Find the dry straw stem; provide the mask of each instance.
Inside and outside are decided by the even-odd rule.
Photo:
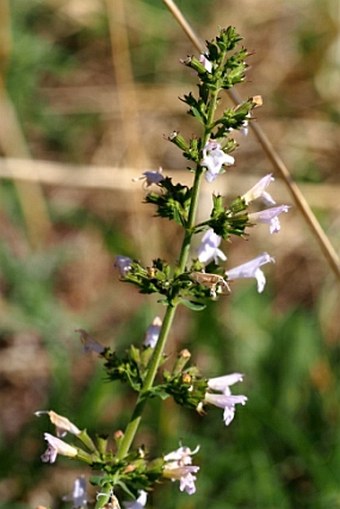
[[[129,167],[123,167],[80,165],[75,165],[41,160],[6,158],[0,158],[0,179],[11,179],[18,182],[30,182],[67,188],[74,188],[82,190],[107,190],[118,193],[135,194],[139,205],[138,213],[146,209],[141,202],[140,195],[146,193],[141,181],[133,183],[133,181],[142,175],[140,169]],[[313,207],[325,210],[340,210],[340,185],[314,184],[305,183],[300,186]],[[222,176],[219,185],[220,192],[227,196],[243,195],[245,189],[254,185],[258,179],[256,176],[244,173],[240,174],[235,173]],[[187,170],[164,170],[164,174],[171,174],[186,185],[190,185],[192,176]],[[290,197],[283,183],[278,180],[275,192],[278,202],[290,202]],[[106,204],[108,208],[114,207],[119,210],[127,206],[126,196],[124,195],[122,200],[117,199],[111,200]],[[203,186],[202,193],[210,197],[211,192],[209,186]]]
[[[340,264],[338,256],[324,231],[323,230],[302,193],[299,188],[293,180],[288,169],[276,151],[266,135],[258,123],[251,122],[250,126],[260,144],[276,171],[285,183],[292,197],[295,204],[300,211],[314,236],[317,240],[324,255],[336,277],[340,280]],[[201,53],[205,51],[205,46],[196,34],[176,4],[171,0],[162,0],[198,51]],[[240,96],[231,89],[228,93],[234,104],[238,104],[243,101]]]
[[[124,159],[127,165],[133,165],[142,168],[148,165],[148,158],[142,143],[140,142],[142,138],[139,125],[138,110],[138,102],[131,62],[130,50],[128,36],[126,28],[126,21],[125,4],[123,0],[106,0],[107,15],[109,26],[112,60],[115,75],[118,103],[120,112],[121,128],[121,132],[123,136],[123,145],[125,149],[125,155]]]
[[[124,149],[124,160],[128,166],[134,166],[138,168],[144,168],[149,166],[147,153],[141,141],[143,137],[141,131],[139,119],[139,107],[132,67],[130,50],[126,19],[126,2],[123,0],[106,0],[107,17],[108,17],[113,68],[114,68],[119,111],[120,115],[121,133],[123,139],[117,141]],[[158,251],[159,246],[155,245],[159,236],[155,233],[158,226],[154,225],[155,234],[148,237],[153,241],[146,243],[144,242],[145,232],[145,224],[137,212],[139,208],[139,202],[137,202],[137,197],[134,193],[132,197],[132,206],[134,213],[130,218],[132,229],[139,246],[139,250],[144,258],[148,258],[152,257],[152,250]]]
[[[9,5],[6,0],[1,0],[0,4],[0,117],[1,121],[0,126],[0,145],[5,155],[11,157],[21,157],[26,159],[30,157],[29,150],[13,105],[6,91],[4,75],[10,52],[10,16]],[[39,247],[47,235],[50,230],[50,222],[45,199],[38,183],[23,182],[17,181],[15,184],[18,197],[26,225],[28,236],[33,249]]]

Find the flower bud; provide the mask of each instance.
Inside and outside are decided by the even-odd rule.
[[[183,151],[187,151],[189,148],[189,147],[184,137],[179,134],[179,132],[175,131],[174,131],[168,136],[168,140],[175,144],[175,145]]]
[[[184,349],[179,353],[173,368],[172,375],[175,376],[182,372],[188,361],[190,360],[191,354],[188,349]]]
[[[180,61],[184,64],[189,67],[193,69],[199,74],[204,74],[209,71],[208,70],[204,62],[202,62],[193,56],[191,57],[187,57],[187,59]]]

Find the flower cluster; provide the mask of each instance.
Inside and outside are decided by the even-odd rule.
[[[262,292],[266,282],[264,274],[260,267],[267,263],[274,262],[274,258],[265,252],[255,258],[236,267],[227,270],[224,275],[227,281],[230,281],[241,278],[255,278],[257,282],[258,293]],[[209,228],[203,236],[197,251],[197,256],[199,261],[206,266],[213,261],[218,266],[219,260],[226,261],[227,257],[219,247],[222,240],[222,236],[216,234],[213,228]],[[274,179],[270,173],[260,180],[238,200],[234,200],[236,205],[237,201],[247,207],[247,206],[256,200],[261,200],[267,205],[277,204],[266,189]],[[269,227],[270,233],[276,233],[280,231],[280,224],[278,216],[284,212],[288,212],[289,205],[279,205],[281,206],[270,207],[261,211],[247,214],[248,220],[252,223],[268,223]]]
[[[186,491],[190,496],[196,492],[196,488],[195,484],[196,478],[195,474],[199,471],[199,467],[192,464],[192,455],[197,453],[199,449],[199,445],[195,450],[191,451],[189,447],[180,446],[177,450],[167,454],[164,457],[163,476],[174,481],[178,480],[180,483],[180,491]]]
[[[114,454],[108,452],[108,440],[98,439],[97,446],[88,435],[85,430],[81,430],[67,418],[52,411],[37,411],[36,416],[48,415],[52,424],[56,425],[56,432],[62,431],[63,436],[67,433],[77,437],[81,443],[81,447],[77,447],[48,433],[43,434],[48,446],[46,451],[42,456],[42,461],[54,463],[58,455],[85,461],[97,470],[103,470],[101,478],[92,479],[92,483],[98,484],[104,489],[97,494],[98,501],[102,498],[109,502],[114,500],[118,503],[116,492],[119,488],[131,495],[134,484],[141,485],[147,489],[155,480],[168,479],[179,482],[179,489],[191,495],[196,491],[195,480],[200,467],[192,464],[192,456],[198,452],[199,446],[192,450],[186,446],[182,446],[178,449],[153,460],[149,460],[145,451],[140,449],[129,455],[127,465],[118,464]],[[75,480],[72,493],[62,498],[67,501],[72,501],[74,509],[87,506],[88,498],[85,477],[81,476]],[[145,506],[147,499],[147,491],[143,489],[136,492],[136,498],[132,501],[123,501],[124,508],[137,509]],[[121,433],[116,433],[118,442],[121,437]],[[102,507],[103,499],[97,506]],[[109,483],[109,489],[105,490]]]

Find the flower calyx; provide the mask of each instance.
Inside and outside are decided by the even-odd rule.
[[[160,181],[158,185],[161,191],[161,193],[151,192],[146,195],[145,202],[155,205],[157,209],[157,215],[161,217],[173,220],[178,224],[185,227],[187,223],[188,216],[192,193],[192,188],[181,184],[173,184],[172,180],[169,176]]]

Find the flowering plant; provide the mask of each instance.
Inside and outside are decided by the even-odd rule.
[[[165,306],[163,319],[156,317],[146,333],[144,343],[140,346],[131,345],[123,355],[100,344],[84,330],[78,330],[87,351],[94,351],[103,361],[107,377],[112,381],[120,380],[137,393],[136,405],[125,431],[118,431],[114,434],[115,448],[111,449],[107,438],[99,437],[93,438],[67,419],[53,411],[38,411],[37,415],[47,414],[52,424],[56,426],[56,436],[46,432],[47,451],[42,455],[42,461],[54,463],[58,454],[82,461],[89,465],[96,474],[90,482],[97,486],[96,509],[110,504],[119,508],[119,500],[128,500],[123,504],[130,509],[144,507],[147,502],[147,495],[160,480],[179,481],[179,489],[191,495],[195,493],[199,466],[193,464],[193,456],[198,452],[199,446],[192,450],[185,445],[154,459],[143,445],[133,446],[145,406],[150,398],[173,398],[176,403],[202,414],[212,405],[223,409],[223,422],[228,427],[234,418],[237,405],[246,405],[247,396],[231,393],[231,386],[243,380],[243,374],[235,373],[210,378],[201,373],[197,366],[190,363],[191,355],[187,349],[179,352],[170,369],[161,369],[165,356],[166,343],[178,306],[183,305],[195,311],[203,310],[209,302],[231,291],[229,283],[239,278],[256,278],[259,293],[264,290],[265,278],[261,266],[274,260],[267,252],[236,267],[225,269],[223,265],[227,258],[220,246],[223,240],[231,240],[234,235],[246,239],[250,227],[259,222],[269,223],[271,233],[279,232],[280,226],[278,216],[289,209],[286,205],[277,206],[266,188],[275,179],[270,175],[265,176],[252,188],[228,204],[222,195],[213,194],[210,216],[202,222],[196,222],[202,178],[210,183],[236,162],[232,154],[238,146],[232,136],[235,130],[244,130],[252,118],[252,110],[262,104],[260,96],[252,97],[233,108],[227,107],[218,115],[217,106],[221,99],[221,92],[245,80],[247,50],[239,45],[241,38],[234,28],[230,27],[220,31],[216,39],[207,43],[206,52],[198,58],[192,56],[183,61],[184,65],[195,71],[198,77],[198,97],[190,93],[181,99],[188,107],[188,113],[196,119],[201,129],[201,134],[187,139],[177,131],[172,132],[167,139],[179,148],[191,165],[189,169],[193,176],[192,187],[176,183],[161,171],[145,171],[142,176],[146,193],[145,202],[154,206],[158,216],[175,222],[184,234],[178,261],[174,263],[158,258],[146,266],[138,260],[122,255],[116,257],[115,264],[122,281],[136,286],[142,294],[159,294],[159,302]],[[75,507],[85,506],[88,502],[83,478],[77,478],[72,497]],[[261,201],[270,208],[255,212],[247,212],[254,201]],[[202,235],[201,242],[196,252],[192,247],[192,239]],[[76,445],[67,443],[62,438],[68,433],[76,438]]]

